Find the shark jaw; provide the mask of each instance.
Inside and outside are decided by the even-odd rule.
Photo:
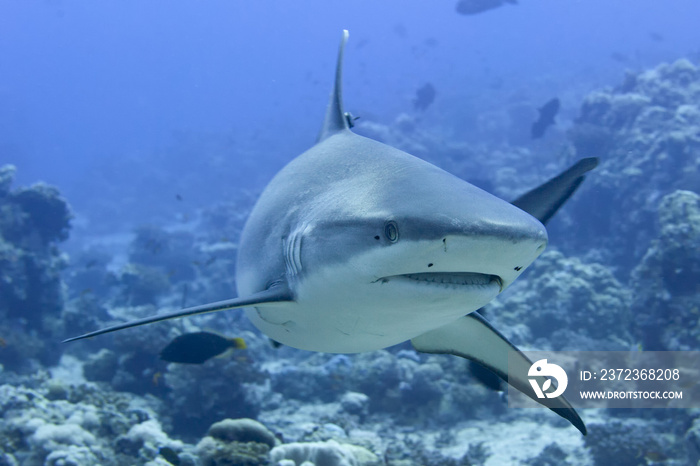
[[[380,349],[400,343],[428,331],[454,321],[484,306],[501,292],[501,280],[494,275],[468,272],[431,272],[397,275],[371,280],[340,267],[327,267],[317,273],[310,274],[296,284],[294,303],[284,304],[285,310],[259,308],[246,310],[248,317],[271,338],[281,343],[301,349],[334,353],[355,353]]]
[[[384,284],[396,280],[413,284],[421,284],[456,290],[466,287],[479,287],[487,289],[491,289],[497,286],[498,292],[502,291],[503,287],[501,278],[495,275],[470,272],[439,272],[423,272],[394,275],[381,278],[375,281]]]
[[[387,247],[371,249],[340,262],[319,267],[309,267],[292,283],[296,302],[285,305],[286,311],[260,308],[248,310],[247,314],[255,325],[276,341],[300,349],[337,353],[351,353],[376,350],[397,344],[454,321],[482,307],[492,300],[526,268],[541,252],[546,240],[539,236],[519,241],[497,237],[466,237],[448,236],[449,247],[445,250],[442,240],[402,241]]]

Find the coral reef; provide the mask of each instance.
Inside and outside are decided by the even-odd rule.
[[[476,404],[484,410],[499,410],[500,403],[496,394],[471,381],[465,361],[447,356],[420,356],[413,350],[400,350],[395,353],[384,350],[352,355],[334,355],[316,354],[293,364],[283,360],[264,366],[270,373],[272,390],[284,396],[286,400],[296,400],[334,404],[333,415],[330,419],[341,424],[358,422],[351,417],[362,419],[367,415],[391,413],[397,421],[414,424],[427,416],[447,422],[474,415]],[[349,400],[362,400],[360,407],[356,406],[357,401]]]
[[[48,378],[47,373],[23,380],[25,386],[0,385],[0,410],[5,415],[0,427],[0,448],[24,465],[66,465],[87,466],[97,464],[109,465],[142,464],[155,459],[159,454],[159,448],[167,447],[181,452],[185,447],[182,442],[170,439],[163,431],[157,417],[164,417],[155,413],[163,408],[155,399],[145,399],[131,395],[115,393],[90,384],[68,385],[61,380]],[[37,388],[27,388],[33,384]]]
[[[602,163],[581,189],[583,193],[571,206],[573,214],[588,221],[575,225],[578,234],[562,238],[573,251],[584,252],[593,248],[600,254],[607,256],[606,262],[614,263],[627,274],[644,255],[654,232],[646,226],[653,224],[657,201],[666,194],[680,189],[700,191],[700,87],[700,70],[687,59],[681,59],[672,64],[663,64],[654,69],[635,74],[628,74],[619,88],[593,92],[584,100],[577,123],[569,134],[578,157],[599,156]]]
[[[294,443],[281,445],[272,449],[270,456],[273,462],[279,462],[285,460],[291,460],[297,465],[310,463],[316,466],[377,466],[381,464],[378,458],[371,452],[361,447],[347,444],[343,445],[333,440],[325,442],[301,443]]]
[[[614,276],[611,270],[602,264],[586,263],[575,257],[567,257],[555,250],[544,252],[531,267],[524,280],[514,285],[513,289],[486,307],[486,315],[508,334],[514,343],[531,345],[542,349],[563,350],[628,350],[632,339],[630,330],[634,318],[629,310],[631,295]]]
[[[205,209],[196,220],[166,226],[142,226],[124,237],[119,254],[93,243],[68,258],[56,246],[68,236],[72,211],[56,189],[42,184],[12,190],[15,167],[0,169],[0,384],[0,465],[227,465],[406,466],[506,464],[691,464],[700,459],[698,412],[637,411],[585,413],[591,434],[582,439],[562,420],[545,410],[508,410],[501,394],[475,381],[464,360],[450,356],[418,354],[409,344],[358,355],[313,354],[284,347],[276,348],[237,311],[152,325],[66,347],[57,346],[62,338],[109,324],[233,296],[237,239],[255,196],[246,190],[234,202]],[[628,75],[620,87],[590,94],[582,105],[580,118],[569,133],[571,156],[601,156],[602,164],[583,186],[570,211],[552,224],[552,243],[561,249],[544,253],[528,272],[482,312],[516,344],[548,350],[621,350],[642,349],[697,350],[700,345],[700,195],[700,70],[686,59],[642,73]],[[360,131],[413,152],[509,200],[561,169],[559,164],[526,148],[487,144],[468,147],[443,131],[421,127],[413,116],[401,115],[390,126],[361,121]],[[165,364],[157,355],[176,335],[204,329],[232,332],[246,341],[248,349],[194,365]]]
[[[623,422],[616,421],[603,424],[595,424],[590,426],[589,433],[585,439],[586,446],[591,453],[596,465],[605,465],[612,464],[624,466],[643,466],[673,459],[683,460],[683,453],[679,448],[680,440],[662,424],[639,420],[627,420]]]
[[[687,446],[689,464],[697,464],[700,460],[700,418],[696,417],[693,421],[690,427],[685,433],[684,440]]]
[[[636,330],[646,349],[655,350],[698,350],[700,346],[700,325],[698,319],[700,315],[700,196],[693,192],[678,190],[661,198],[658,209],[659,236],[651,244],[640,264],[633,270],[631,282],[635,291],[632,310],[636,317]]]
[[[58,250],[57,243],[67,238],[70,225],[71,209],[55,188],[40,183],[27,188],[10,189],[16,169],[11,165],[0,168],[0,333],[4,339],[4,347],[0,354],[0,363],[14,370],[33,370],[37,363],[49,365],[55,364],[60,353],[57,349],[58,332],[62,329],[60,315],[64,301],[62,280],[60,274],[66,263],[66,257]]]
[[[235,441],[244,443],[253,442],[267,445],[269,448],[273,448],[277,442],[277,440],[273,433],[268,430],[264,425],[257,421],[247,418],[241,419],[225,419],[215,423],[210,426],[207,435],[221,441],[227,442],[231,442]]]
[[[268,455],[270,451],[277,443],[275,436],[262,424],[251,419],[225,419],[210,426],[207,435],[197,445],[197,450],[203,466],[252,466],[269,464]]]
[[[261,408],[262,401],[258,395],[260,385],[264,385],[268,377],[248,357],[242,355],[216,358],[201,365],[184,365],[170,364],[164,373],[163,378],[168,390],[167,399],[169,404],[173,409],[173,418],[174,426],[181,435],[190,436],[199,436],[210,424],[223,418],[256,418]],[[253,430],[248,426],[248,432]]]

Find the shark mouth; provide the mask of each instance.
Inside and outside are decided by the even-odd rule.
[[[382,278],[376,281],[386,283],[394,279],[413,281],[420,283],[457,287],[464,286],[483,286],[496,285],[502,290],[502,281],[499,276],[486,274],[467,272],[426,272],[422,273],[415,273],[390,276]]]

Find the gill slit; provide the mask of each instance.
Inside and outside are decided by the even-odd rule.
[[[300,228],[290,233],[284,242],[285,256],[285,266],[288,277],[295,277],[301,272],[302,268],[301,256],[302,236],[304,228]]]

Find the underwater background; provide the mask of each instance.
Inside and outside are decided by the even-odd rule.
[[[331,1],[89,2],[0,0],[0,443],[0,465],[310,465],[696,465],[700,459],[700,411],[690,409],[580,410],[589,432],[585,437],[549,410],[509,409],[501,394],[481,384],[464,359],[415,352],[409,343],[370,353],[340,356],[275,347],[236,310],[137,328],[76,343],[62,344],[61,340],[114,323],[235,296],[235,259],[240,232],[254,203],[274,173],[316,141],[330,92],[341,29],[351,30],[344,68],[344,107],[358,118],[354,131],[416,155],[504,199],[511,201],[583,157],[600,157],[600,164],[548,226],[549,249],[483,312],[520,349],[587,351],[700,351],[700,3],[693,0],[571,0]],[[197,365],[166,363],[158,355],[176,336],[202,329],[245,340],[245,346]],[[531,129],[544,105],[556,97],[561,104],[554,123],[535,139]]]

